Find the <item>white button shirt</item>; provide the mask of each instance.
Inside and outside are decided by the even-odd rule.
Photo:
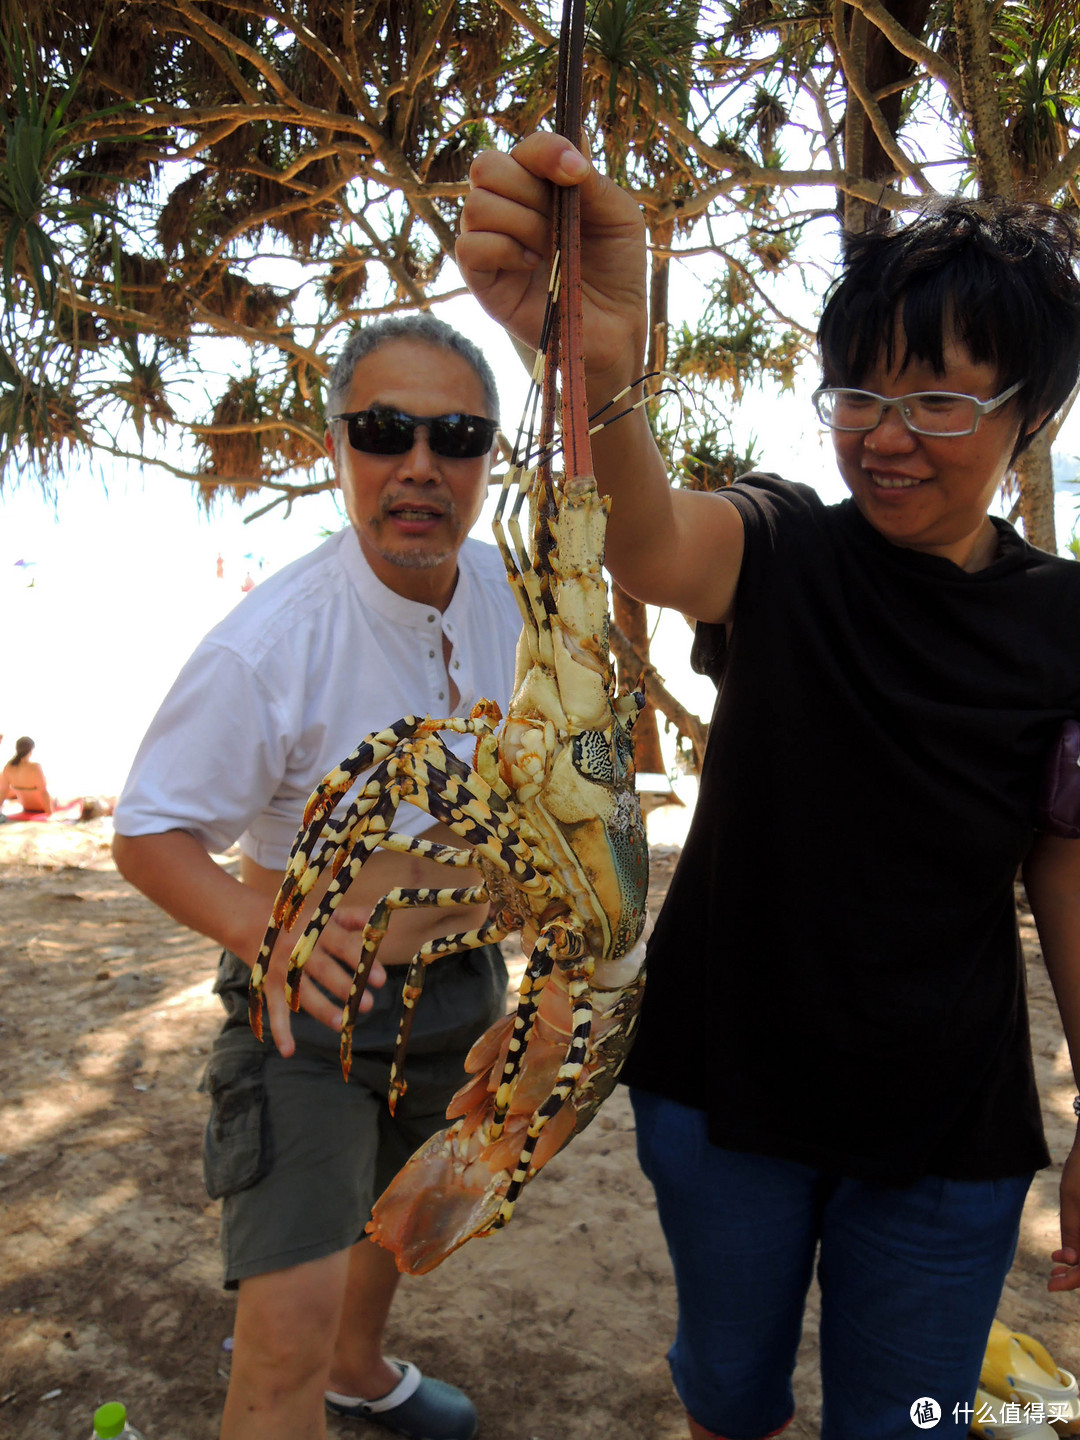
[[[520,616],[496,547],[469,539],[459,553],[457,586],[446,612],[404,598],[380,583],[368,566],[351,526],[256,587],[201,643],[180,673],[141,744],[113,817],[117,832],[132,837],[180,828],[193,834],[211,851],[220,852],[239,839],[243,851],[264,868],[283,869],[313,786],[365,738],[405,715],[466,716],[480,698],[494,699],[505,713],[511,693]],[[430,815],[405,802],[392,823],[394,829],[415,835],[433,825]],[[471,764],[475,737],[447,735],[449,747]],[[460,698],[452,710],[443,635],[452,645],[449,667]]]

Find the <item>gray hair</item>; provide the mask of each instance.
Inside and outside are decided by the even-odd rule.
[[[361,360],[383,346],[397,340],[419,341],[456,354],[465,360],[474,371],[483,389],[486,418],[499,420],[499,402],[496,382],[492,369],[478,347],[470,340],[443,321],[427,312],[381,317],[353,331],[346,341],[331,370],[326,395],[326,416],[336,414],[343,404],[356,366]]]

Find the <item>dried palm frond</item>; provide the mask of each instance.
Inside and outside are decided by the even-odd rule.
[[[210,460],[203,469],[208,481],[216,488],[224,481],[249,481],[256,489],[264,467],[264,448],[263,434],[258,428],[258,422],[265,418],[257,375],[251,375],[229,381],[224,392],[214,405],[210,422],[215,428],[200,438]],[[238,432],[227,427],[244,425],[252,427]]]
[[[12,467],[19,473],[34,464],[46,486],[56,477],[63,463],[63,450],[88,446],[91,440],[83,425],[76,400],[70,390],[60,390],[42,378],[35,379],[23,373],[5,350],[0,347],[0,489]]]
[[[134,425],[142,447],[146,424],[162,434],[176,417],[167,397],[168,377],[160,343],[156,341],[147,354],[143,355],[139,337],[133,333],[118,340],[124,362],[121,377],[109,385],[108,394],[120,402]]]
[[[368,274],[366,253],[352,245],[345,245],[330,261],[328,270],[319,287],[327,302],[340,312],[350,309],[362,295],[366,287]]]
[[[259,328],[275,322],[287,304],[287,297],[269,285],[253,283],[242,275],[222,266],[212,271],[198,298],[205,309],[237,324],[252,328]]]
[[[714,491],[730,486],[741,476],[753,469],[757,461],[756,443],[752,436],[746,448],[740,453],[729,440],[726,444],[715,427],[703,429],[684,449],[679,462],[679,482],[682,488],[700,491]]]
[[[179,252],[186,238],[191,232],[193,220],[197,212],[204,209],[209,202],[207,193],[211,173],[205,168],[199,168],[174,187],[159,214],[157,224],[157,237],[166,256],[174,256]]]
[[[126,295],[141,299],[160,293],[167,271],[166,263],[161,257],[145,255],[120,249],[115,268],[116,283]]]

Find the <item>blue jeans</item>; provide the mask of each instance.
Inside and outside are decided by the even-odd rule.
[[[962,1407],[974,1397],[987,1336],[1015,1249],[1029,1175],[979,1183],[928,1177],[902,1188],[834,1176],[795,1162],[720,1149],[709,1142],[705,1112],[632,1089],[640,1164],[656,1190],[659,1215],[673,1262],[679,1305],[677,1337],[668,1356],[676,1389],[688,1413],[698,1424],[724,1440],[759,1440],[784,1428],[795,1411],[791,1381],[816,1251],[821,1297],[822,1440],[914,1440],[921,1432],[910,1417],[913,1404],[926,1396],[937,1401],[942,1413],[932,1437],[967,1435]]]

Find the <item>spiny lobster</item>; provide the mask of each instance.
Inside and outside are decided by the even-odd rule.
[[[557,247],[543,345],[532,382],[542,401],[539,435],[524,424],[503,483],[493,527],[524,622],[517,658],[514,694],[503,725],[496,705],[483,700],[466,719],[405,718],[365,741],[314,790],[252,975],[251,1022],[261,1034],[261,987],[279,928],[291,926],[321,872],[332,862],[334,878],[291,956],[286,988],[294,1010],[303,966],[341,895],[376,847],[419,853],[450,867],[479,868],[480,886],[390,892],[374,907],[364,931],[363,952],[343,1018],[342,1065],[348,1077],[353,1032],[366,979],[393,909],[408,905],[490,904],[489,921],[480,928],[427,943],[413,959],[404,986],[404,1009],[391,1071],[390,1108],[405,1088],[402,1072],[413,1012],[422,995],[425,966],[437,956],[495,941],[518,929],[528,958],[516,1009],[476,1041],[465,1064],[470,1076],[447,1110],[454,1123],[422,1146],[377,1202],[367,1231],[411,1274],[428,1271],[466,1240],[504,1226],[525,1183],[591,1118],[613,1087],[633,1031],[644,983],[642,933],[649,858],[634,779],[631,727],[645,699],[637,691],[617,696],[608,642],[607,592],[602,571],[608,502],[599,495],[592,474],[581,350],[578,195],[574,190],[555,193]],[[557,121],[561,134],[578,135],[584,7],[567,3],[564,13]],[[397,835],[390,826],[402,799],[427,811],[462,837],[462,849]],[[478,737],[474,769],[453,756],[439,732],[469,732]],[[563,477],[552,474],[557,374],[561,370]],[[330,828],[328,818],[340,799],[366,770],[372,771],[339,824]],[[531,554],[521,534],[521,513],[527,504],[533,542]]]

